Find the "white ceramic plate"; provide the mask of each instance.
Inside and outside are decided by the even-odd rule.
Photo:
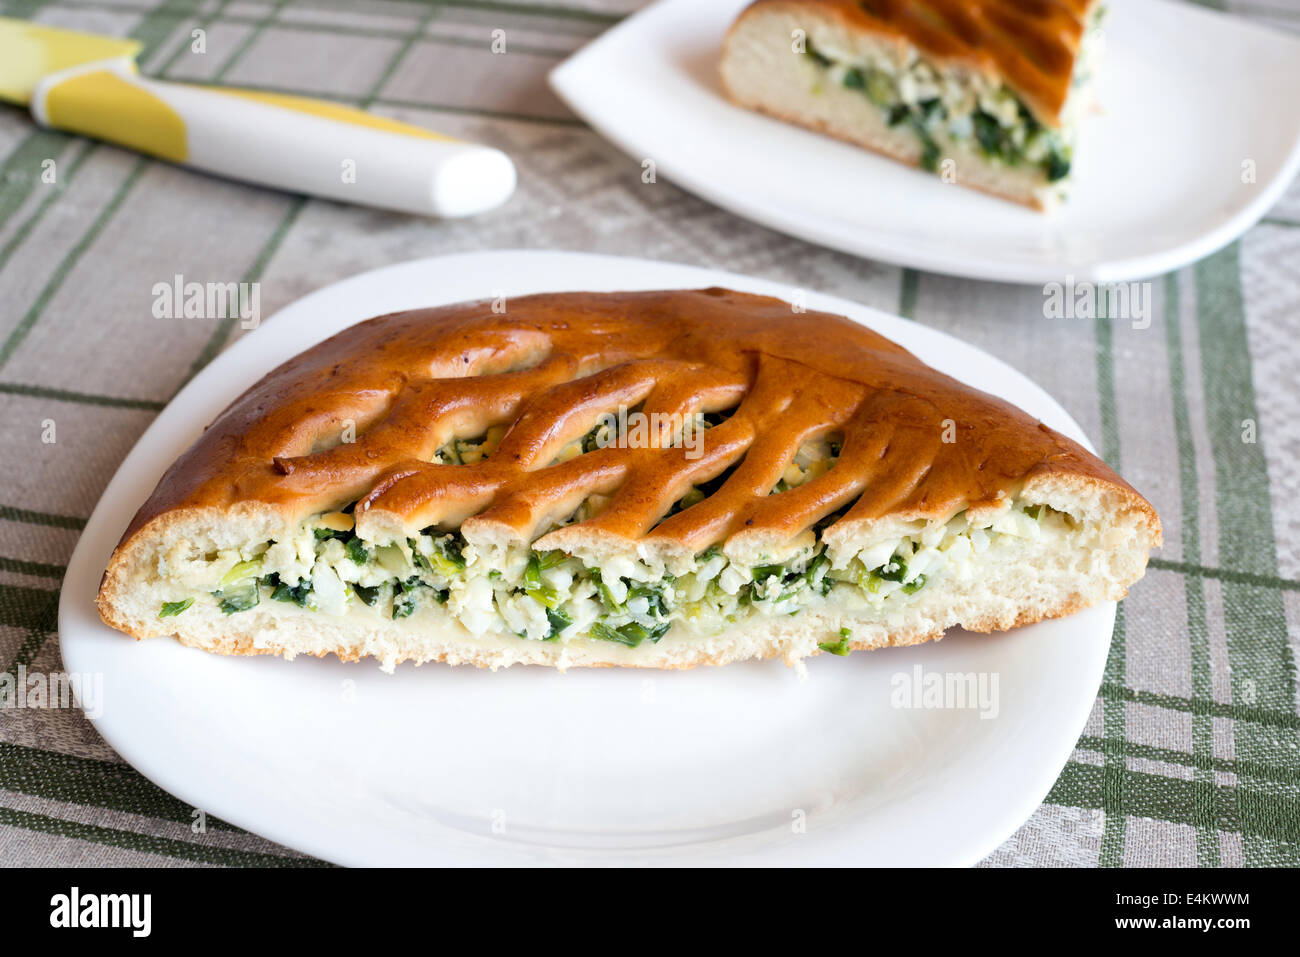
[[[304,852],[343,864],[709,863],[774,864],[971,864],[993,849],[1027,818],[1048,792],[1081,732],[1098,688],[1113,626],[1114,604],[994,637],[954,633],[938,644],[811,660],[806,680],[776,661],[672,673],[514,668],[496,673],[435,665],[382,674],[374,663],[217,657],[163,639],[137,643],[102,625],[92,604],[101,574],[121,531],[170,463],[233,398],[288,357],[359,320],[383,312],[496,295],[568,290],[615,290],[720,285],[790,297],[794,290],[758,279],[679,265],[581,254],[517,251],[469,254],[404,263],[347,279],[297,301],[218,357],[180,393],[144,434],[104,493],[73,555],[62,591],[59,621],[64,660],[70,672],[103,674],[104,702],[97,729],[122,756],[160,786],[209,813]],[[811,295],[808,307],[847,314],[905,345],[929,363],[1021,406],[1063,433],[1084,442],[1080,429],[1050,397],[1011,367],[946,335],[848,301]],[[997,676],[997,716],[983,719],[977,710],[910,710],[891,707],[891,678],[916,670]]]
[[[1097,94],[1106,112],[1087,119],[1075,160],[1075,193],[1063,209],[1051,217],[967,190],[836,140],[733,106],[725,99],[716,75],[721,39],[746,0],[662,0],[605,33],[551,72],[551,85],[573,110],[639,163],[653,158],[658,173],[715,204],[774,229],[842,251],[931,271],[991,280],[1032,283],[1064,280],[1118,281],[1160,274],[1211,253],[1246,231],[1281,195],[1300,163],[1300,42],[1235,18],[1164,0],[1127,0],[1109,5]],[[1254,161],[1254,183],[1242,183],[1243,162]]]

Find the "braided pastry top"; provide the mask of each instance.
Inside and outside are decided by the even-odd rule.
[[[1032,476],[1048,472],[1081,474],[1138,495],[1096,457],[1012,406],[934,371],[896,344],[841,316],[797,311],[781,300],[714,288],[694,291],[545,294],[510,300],[501,313],[486,301],[387,315],[353,326],[285,363],[235,401],[171,468],[128,528],[124,542],[157,516],[194,508],[225,509],[250,501],[282,512],[286,526],[354,501],[358,534],[378,540],[436,525],[479,537],[527,541],[570,518],[588,495],[613,496],[603,512],[553,535],[588,533],[698,552],[739,532],[786,540],[840,509],[845,524],[891,516],[944,518],[965,507],[994,504]],[[588,432],[602,414],[621,408],[653,413],[731,412],[692,450],[663,433],[634,448],[603,447],[560,461],[556,453]],[[833,467],[797,488],[770,494],[802,442],[832,433],[843,445]],[[457,437],[480,437],[492,426],[508,427],[495,452],[472,465],[441,464],[434,452]],[[732,469],[707,499],[667,515],[684,493]]]

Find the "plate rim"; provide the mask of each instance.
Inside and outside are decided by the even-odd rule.
[[[932,253],[896,252],[884,230],[874,228],[864,240],[856,242],[832,231],[800,226],[805,222],[782,206],[769,206],[729,192],[689,165],[658,164],[658,171],[685,191],[718,208],[772,230],[829,249],[883,263],[961,278],[1029,285],[1061,281],[1067,274],[1082,282],[1115,283],[1150,279],[1208,257],[1242,236],[1278,202],[1300,172],[1300,122],[1296,122],[1289,151],[1276,176],[1259,189],[1254,199],[1209,231],[1166,248],[1116,259],[1099,258],[1078,263],[1034,263]],[[626,128],[612,129],[601,116],[592,116],[584,106],[577,82],[570,79],[591,61],[598,64],[605,47],[671,7],[685,6],[695,0],[655,0],[588,42],[549,71],[547,79],[552,92],[589,127],[627,156],[654,155],[639,148]],[[1231,13],[1165,0],[1128,0],[1166,9],[1177,9],[1180,15],[1226,21],[1238,29],[1287,41],[1288,36]],[[1300,55],[1300,40],[1295,40],[1296,48]]]
[[[340,279],[293,299],[226,349],[176,393],[124,457],[90,515],[69,560],[58,607],[59,648],[66,671],[76,674],[82,653],[78,635],[83,627],[106,629],[94,612],[94,593],[103,570],[93,553],[101,532],[109,532],[114,543],[126,520],[118,523],[108,511],[129,483],[150,490],[131,475],[149,467],[150,448],[175,427],[171,420],[180,417],[186,439],[201,432],[198,412],[184,412],[182,398],[211,390],[222,408],[265,374],[256,370],[241,376],[240,359],[261,349],[261,332],[289,309],[303,310],[345,284],[375,279],[385,273],[439,264],[444,270],[464,261],[520,257],[564,259],[576,264],[595,261],[698,276],[712,286],[722,281],[739,289],[771,294],[783,288],[788,295],[797,288],[781,281],[704,266],[578,251],[503,249],[430,256],[381,266]],[[998,822],[940,866],[971,866],[984,858],[1016,831],[1042,803],[1059,776],[1092,711],[1113,638],[1116,602],[1104,602],[1083,611],[1104,617],[1105,640],[1091,659],[1096,680],[1085,681],[1073,712],[1060,723],[1073,729],[1059,757],[1038,767],[1035,781],[1019,790],[1020,800],[1009,800]],[[156,755],[150,755],[148,742],[119,734],[110,717],[89,719],[106,743],[124,760],[163,790],[255,835],[324,860],[362,866],[375,863],[338,854],[324,837],[313,840],[268,825],[248,806],[232,808],[198,798],[189,783],[168,777],[166,764]],[[1094,450],[1082,428],[1050,394],[1029,377],[992,353],[941,330],[915,323],[877,308],[842,297],[799,289],[807,294],[808,308],[844,314],[857,323],[867,318],[902,324],[915,335],[965,351],[972,350],[1034,392],[1036,401],[1045,404],[1029,414],[1052,413],[1056,428]],[[370,317],[364,314],[305,343],[299,351]],[[623,288],[699,288],[691,283],[675,285],[660,282],[652,286],[619,286]],[[269,361],[272,369],[293,356],[278,352]],[[174,457],[163,455],[164,472]],[[435,291],[428,298],[442,304]],[[133,490],[132,501],[144,501]]]

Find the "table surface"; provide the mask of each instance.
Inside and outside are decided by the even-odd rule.
[[[574,249],[705,264],[848,297],[942,329],[1003,358],[1039,382],[1082,424],[1105,458],[1151,499],[1164,519],[1166,543],[1120,609],[1107,670],[1087,727],[1048,799],[986,865],[1300,865],[1300,724],[1295,667],[1300,593],[1300,183],[1240,241],[1195,265],[1150,282],[1151,324],[1044,317],[1044,290],[947,278],[846,256],[785,237],[722,212],[666,183],[643,184],[640,163],[622,155],[568,112],[544,85],[549,68],[641,4],[638,0],[548,0],[541,2],[274,0],[0,0],[0,14],[142,40],[141,70],[152,75],[321,95],[504,149],[519,166],[520,190],[505,208],[472,220],[437,223],[235,185],[34,126],[23,110],[0,107],[0,662],[10,674],[55,674],[62,669],[55,626],[59,584],[80,530],[118,464],[171,395],[242,332],[237,320],[153,319],[153,285],[179,274],[192,281],[260,281],[262,315],[341,277],[392,262],[443,253],[499,248]],[[123,763],[76,708],[0,709],[0,865],[311,865],[317,862],[217,821],[194,834],[192,810]],[[1281,30],[1300,31],[1300,0],[1226,5]],[[506,55],[488,49],[496,29],[506,30]]]

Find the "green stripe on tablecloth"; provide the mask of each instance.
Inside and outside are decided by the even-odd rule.
[[[530,4],[506,2],[499,0],[435,0],[440,7],[471,9],[489,12],[529,15],[537,15],[560,19],[565,18],[612,25],[622,20],[625,15],[614,13],[604,13],[583,8],[554,4]]]
[[[33,576],[61,579],[66,571],[66,566],[54,564],[37,562],[5,556],[0,556],[0,571]]]
[[[1122,745],[1126,740],[1126,707],[1124,702],[1110,698],[1102,698],[1103,722],[1106,744],[1102,751],[1104,760],[1102,802],[1105,818],[1103,836],[1098,861],[1099,866],[1113,867],[1122,865],[1126,826],[1124,808],[1125,760]],[[1101,424],[1102,456],[1116,471],[1120,471],[1120,452],[1113,349],[1113,324],[1107,313],[1107,301],[1094,290],[1094,332],[1098,402]],[[1126,628],[1125,606],[1121,603],[1117,609],[1111,643],[1104,671],[1103,681],[1113,685],[1124,685],[1126,678]]]
[[[44,627],[52,630],[56,623],[55,610],[57,606],[58,591],[54,589],[40,589],[10,584],[0,584],[0,625],[14,628],[29,629]]]
[[[1239,803],[1240,787],[1222,785],[1209,788],[1210,816],[1217,830],[1240,833],[1247,843],[1257,839],[1267,839],[1271,842],[1300,842],[1300,800],[1292,787],[1275,787],[1271,793],[1260,793],[1255,804],[1246,809]],[[1120,813],[1125,816],[1150,818],[1190,826],[1196,825],[1192,809],[1198,802],[1194,790],[1200,786],[1195,782],[1154,774],[1122,770],[1123,783]],[[1112,769],[1071,761],[1046,799],[1050,803],[1105,810],[1109,818],[1109,807],[1113,798]]]
[[[1288,591],[1300,591],[1300,581],[1281,577],[1276,575],[1260,575],[1248,572],[1236,571],[1165,559],[1151,558],[1148,564],[1153,568],[1224,581],[1229,581]]]
[[[169,70],[187,53],[191,50],[193,40],[192,31],[188,34],[182,35],[181,41],[169,57],[156,67],[150,70],[150,75],[156,78],[165,78]],[[227,22],[224,13],[233,0],[220,0],[209,12],[195,18],[195,22],[199,24],[199,28],[206,29],[219,19],[223,22]],[[191,14],[187,12],[184,16],[187,20]]]
[[[330,865],[312,858],[297,858],[225,848],[142,834],[132,831],[86,824],[26,811],[0,807],[0,825],[6,825],[139,852],[156,854],[201,863],[229,866],[319,867]]]
[[[9,0],[3,5],[5,16],[13,18],[31,18],[44,7],[49,5],[49,0]]]
[[[194,820],[194,808],[160,788],[127,764],[90,759],[0,741],[0,789],[70,804],[91,806],[190,825]],[[208,814],[204,823],[211,830],[241,833],[237,828]]]
[[[87,520],[79,517],[29,510],[0,504],[0,520],[20,522],[28,524],[77,530],[81,530],[85,527]]]
[[[1260,444],[1243,441],[1243,421],[1259,422],[1245,322],[1237,242],[1194,267],[1207,425],[1214,454],[1220,565],[1261,575],[1277,575],[1268,468]],[[1280,711],[1295,709],[1295,667],[1286,630],[1285,610],[1279,590],[1225,580],[1221,588],[1234,702]],[[1256,865],[1300,865],[1300,844],[1285,848],[1276,842],[1282,832],[1294,836],[1300,828],[1300,809],[1295,806],[1295,791],[1242,773],[1236,788],[1245,862]],[[1236,721],[1233,727],[1235,754],[1245,761],[1266,764],[1295,759],[1294,737],[1282,738],[1252,723]]]
[[[74,138],[62,132],[38,129],[28,134],[9,154],[0,167],[0,181],[5,185],[0,191],[0,222],[7,222],[23,205],[38,186],[50,190],[51,194],[44,202],[49,202],[64,190],[58,185],[42,183],[42,161],[53,158],[58,169],[64,151]],[[5,259],[13,241],[6,244]]]
[[[37,322],[49,302],[59,290],[69,274],[110,221],[150,162],[141,156],[136,161],[108,204],[92,222],[89,227],[60,263],[31,306],[0,347],[0,370],[6,364]]]
[[[58,589],[39,589],[9,584],[0,584],[0,625],[26,630],[26,634],[13,655],[5,664],[4,672],[16,677],[20,666],[29,668],[50,636],[56,631],[59,594]]]
[[[1126,710],[1124,701],[1102,696],[1104,734],[1102,802],[1099,806],[1105,811],[1104,831],[1098,859],[1098,866],[1117,867],[1122,865],[1126,826],[1124,785],[1126,772],[1126,764],[1123,747],[1126,742]],[[1123,682],[1126,670],[1125,653],[1125,607],[1121,602],[1117,607],[1111,645],[1104,672],[1104,682]]]
[[[1124,754],[1129,757],[1161,762],[1213,772],[1236,774],[1241,771],[1282,784],[1300,786],[1300,766],[1264,765],[1206,755],[1195,756],[1183,751],[1125,741],[1122,746]],[[1079,741],[1078,748],[1082,750],[1103,751],[1105,742],[1104,738],[1085,735]]]
[[[1138,703],[1190,714],[1205,714],[1216,717],[1232,718],[1239,722],[1249,722],[1270,728],[1300,730],[1300,716],[1289,710],[1278,710],[1236,703],[1230,704],[1218,702],[1211,699],[1190,698],[1132,689],[1125,686],[1103,682],[1100,691],[1102,697],[1119,701]]]
[[[269,9],[256,22],[246,36],[239,42],[214,75],[213,83],[221,83],[230,71],[275,20],[288,0],[276,0]]]
[[[1181,302],[1178,273],[1165,276],[1164,288],[1165,302],[1164,318],[1175,433],[1178,448],[1181,525],[1179,532],[1182,557],[1191,564],[1199,564],[1201,556],[1200,538],[1199,483],[1196,467],[1196,450],[1192,441],[1190,412],[1186,390],[1185,369],[1181,332]],[[1195,789],[1193,814],[1196,824],[1198,866],[1219,866],[1221,862],[1219,838],[1214,826],[1212,796],[1213,772],[1202,765],[1201,759],[1213,755],[1213,717],[1195,712],[1192,716],[1192,733]],[[1192,697],[1204,699],[1214,696],[1203,580],[1196,576],[1183,576],[1191,668]]]
[[[68,390],[11,383],[0,383],[0,394],[8,394],[102,407],[119,408],[157,412],[161,411],[166,404],[157,400],[136,399],[77,392]]]
[[[0,251],[0,270],[3,269],[15,251],[23,244],[54,203],[61,199],[75,180],[77,174],[94,151],[90,146],[82,142],[82,147],[74,159],[66,167],[61,169],[56,165],[58,182],[54,184],[43,184],[48,192],[32,213],[13,233]],[[0,190],[0,207],[5,206],[5,192]],[[23,163],[30,162],[30,157],[24,157],[19,162]],[[5,218],[5,211],[0,208],[0,218]],[[19,190],[14,190],[14,195],[19,195]],[[4,168],[10,168],[7,161]],[[33,136],[29,140],[37,138]]]
[[[288,209],[250,266],[241,277],[241,282],[250,283],[260,280],[269,261],[281,244],[307,202],[307,196],[295,196],[290,201]],[[219,321],[209,339],[194,360],[177,390],[181,389],[220,352],[237,319],[236,311],[238,305],[232,304],[227,315]]]

